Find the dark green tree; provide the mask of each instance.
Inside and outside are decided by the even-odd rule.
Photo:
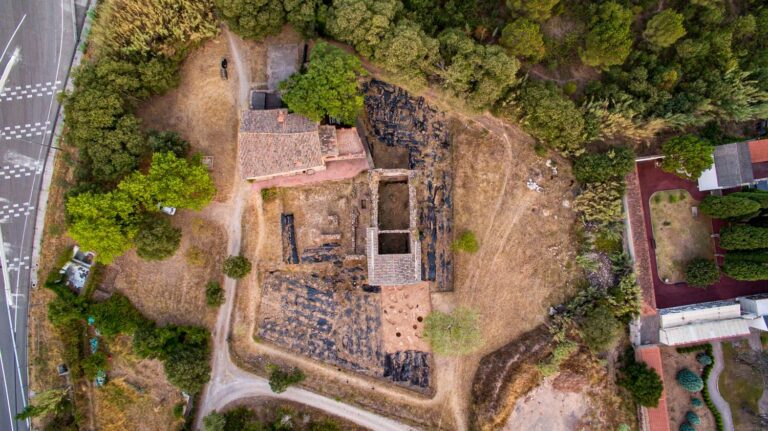
[[[702,213],[718,219],[738,219],[755,215],[760,211],[761,207],[760,203],[755,200],[749,199],[745,197],[729,195],[721,196],[708,195],[703,200],[700,205]]]
[[[308,38],[314,37],[317,32],[317,23],[318,19],[317,15],[318,9],[323,3],[319,0],[283,0],[287,21],[294,29],[303,35]]]
[[[215,307],[219,306],[224,303],[225,298],[223,289],[219,283],[215,281],[210,281],[212,282],[207,283],[205,292],[206,294],[206,302],[208,306]]]
[[[720,278],[720,274],[719,269],[716,263],[710,259],[697,258],[688,263],[685,272],[685,279],[687,284],[694,287],[708,287],[718,282]]]
[[[269,382],[271,390],[275,393],[280,393],[285,392],[289,386],[297,384],[305,379],[305,375],[300,369],[296,368],[289,371],[285,371],[279,367],[273,364],[271,364],[268,371],[270,372],[269,377]]]
[[[726,257],[726,261],[723,270],[726,275],[737,280],[748,281],[768,280],[768,264],[764,263],[745,260],[739,260],[729,259],[727,254]]]
[[[584,49],[579,52],[582,61],[586,64],[593,67],[606,68],[610,66],[623,64],[630,52],[632,45],[631,25],[633,20],[632,11],[615,2],[606,2],[599,5],[591,16]]]
[[[358,58],[324,42],[320,42],[312,50],[309,67],[305,73],[291,75],[289,79],[280,83],[283,98],[289,109],[318,122],[328,116],[349,125],[354,124],[355,120],[363,105],[363,97],[360,91],[357,80],[364,73]]]
[[[220,15],[234,32],[246,38],[259,39],[269,35],[276,34],[280,31],[286,20],[286,16],[282,0],[213,0]]]
[[[358,53],[366,57],[371,57],[376,48],[391,31],[396,16],[402,9],[402,3],[398,0],[333,0],[325,26],[326,32],[335,39],[349,43],[354,46]]]
[[[650,43],[655,46],[661,48],[669,47],[686,34],[685,26],[683,25],[684,19],[683,15],[672,9],[666,9],[656,14],[649,20],[643,33],[643,37]]]
[[[169,219],[161,215],[147,216],[144,222],[141,226],[135,240],[138,256],[147,260],[163,260],[173,255],[179,247],[181,238],[181,229],[172,226]]]
[[[198,393],[202,388],[204,384],[210,380],[210,367],[207,349],[193,348],[185,348],[173,352],[164,363],[164,368],[168,381],[187,393],[194,394]]]
[[[401,20],[376,48],[374,57],[377,63],[388,71],[393,72],[417,81],[422,84],[426,83],[426,76],[434,72],[439,54],[439,44],[437,40],[426,35],[417,24],[407,20]]]
[[[153,152],[158,153],[162,153],[173,152],[177,158],[185,158],[189,150],[189,143],[180,137],[179,134],[173,131],[150,131],[148,134],[148,143]]]
[[[227,258],[224,262],[223,269],[224,274],[230,278],[239,279],[245,277],[251,270],[252,266],[250,261],[246,257],[239,255],[241,256],[231,256]]]
[[[720,247],[727,250],[750,250],[768,248],[768,228],[762,227],[758,227],[747,225],[733,225],[722,228],[720,232]]]
[[[579,329],[581,333],[584,344],[594,352],[600,352],[605,350],[611,346],[619,334],[620,325],[609,305],[601,303],[588,312],[579,325]]]
[[[620,375],[617,382],[620,386],[628,390],[631,394],[633,399],[639,404],[646,407],[656,407],[663,391],[663,383],[657,372],[643,363],[632,360],[620,369]]]
[[[505,25],[498,43],[507,48],[509,53],[516,57],[525,58],[535,63],[541,60],[545,54],[545,47],[541,31],[540,25],[525,18],[519,18]]]
[[[214,410],[206,416],[203,420],[203,431],[224,431],[226,424],[226,419],[223,413],[219,413]]]
[[[558,4],[559,0],[506,0],[506,4],[512,11],[523,15],[533,20],[541,22],[545,21],[551,17],[553,8]]]
[[[698,179],[702,172],[712,166],[714,147],[708,142],[692,135],[686,135],[672,138],[662,145],[661,152],[665,157],[662,162],[662,169],[685,179],[692,180]]]

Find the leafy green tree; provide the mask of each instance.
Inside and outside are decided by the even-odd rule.
[[[139,2],[128,0],[112,0],[99,5],[98,16],[89,35],[98,48],[114,56],[131,59],[144,59],[160,56],[169,58],[182,57],[189,48],[197,45],[218,33],[211,0],[146,0]]]
[[[663,391],[663,383],[657,372],[643,363],[632,360],[620,368],[620,374],[617,383],[629,391],[636,403],[646,407],[656,407]]]
[[[148,134],[148,144],[154,153],[162,153],[173,152],[177,158],[185,158],[189,150],[189,143],[180,137],[179,134],[173,131],[150,131]]]
[[[602,68],[622,64],[629,54],[632,46],[631,26],[633,18],[632,11],[615,2],[605,2],[598,6],[592,15],[585,41],[585,48],[579,52],[582,61],[587,65]]]
[[[574,174],[576,178],[580,183],[603,182],[614,180],[621,180],[628,173],[634,169],[635,161],[635,155],[633,151],[626,147],[614,147],[605,152],[599,153],[585,153],[577,157],[574,162]]]
[[[286,18],[289,24],[297,31],[306,37],[314,37],[317,32],[317,16],[318,8],[322,5],[322,1],[318,0],[282,0],[286,14]]]
[[[584,344],[594,352],[600,352],[605,350],[611,346],[619,334],[620,327],[620,323],[615,317],[613,312],[608,304],[602,303],[590,310],[580,323],[579,328]]]
[[[24,420],[49,414],[60,412],[64,406],[67,395],[67,389],[49,389],[36,394],[33,398],[29,399],[31,403],[24,408],[25,409],[14,417],[18,420]]]
[[[119,256],[132,247],[134,238],[138,232],[140,220],[135,204],[129,195],[118,190],[104,194],[96,194],[89,192],[69,197],[66,204],[66,209],[69,220],[68,234],[84,249],[94,251],[96,255],[96,260],[109,265],[115,257]]]
[[[234,32],[245,38],[260,39],[266,36],[279,33],[286,20],[285,10],[282,1],[274,0],[213,0],[220,15]]]
[[[463,355],[471,353],[479,348],[482,343],[482,335],[480,329],[480,320],[477,312],[468,308],[458,307],[450,313],[445,313],[438,311],[432,311],[425,319],[424,335],[430,343],[434,352],[441,355]]]
[[[768,208],[768,192],[759,190],[753,190],[731,193],[727,195],[729,197],[744,198],[752,200],[759,203],[760,209],[764,209]]]
[[[680,425],[679,430],[680,431],[696,431],[694,427],[689,423],[688,422],[684,422]]]
[[[750,250],[768,248],[768,228],[745,225],[733,225],[722,228],[720,232],[720,247],[727,250]]]
[[[280,84],[283,99],[291,111],[305,116],[314,121],[321,121],[326,115],[349,125],[354,124],[355,120],[363,105],[363,97],[360,91],[357,80],[364,72],[358,58],[324,42],[320,42],[313,49],[310,58],[310,62],[306,72],[301,74],[295,74]]]
[[[575,198],[573,208],[576,211],[580,213],[586,222],[592,222],[601,225],[607,225],[614,222],[620,221],[622,217],[622,199],[624,192],[624,182],[612,181],[604,183],[588,183],[583,191]]]
[[[226,424],[226,419],[224,414],[219,413],[214,410],[203,419],[203,431],[224,431]]]
[[[524,15],[532,20],[541,22],[545,21],[551,17],[553,8],[558,4],[559,0],[506,0],[507,6],[513,11]]]
[[[479,245],[475,233],[471,231],[463,231],[459,236],[452,244],[452,249],[455,251],[463,251],[471,253],[476,253],[479,249]]]
[[[407,20],[401,20],[376,48],[374,58],[385,70],[403,75],[422,84],[426,83],[426,76],[434,71],[439,53],[439,44],[437,40],[426,35],[417,24]]]
[[[206,296],[206,302],[208,306],[215,307],[219,306],[224,303],[225,298],[223,289],[219,283],[215,281],[210,281],[212,282],[207,283],[205,292]]]
[[[198,393],[206,382],[210,379],[211,368],[210,367],[207,349],[193,348],[185,348],[173,352],[164,363],[164,368],[168,381],[187,393],[194,394]]]
[[[697,362],[698,362],[702,365],[705,366],[713,364],[713,358],[705,353],[701,353],[696,356]],[[692,423],[694,422],[692,421],[688,421]]]
[[[650,43],[655,46],[661,48],[669,47],[682,37],[686,35],[686,31],[683,23],[684,19],[683,15],[672,9],[666,9],[656,14],[649,20],[643,33],[643,37]]]
[[[165,153],[155,153],[146,179],[149,191],[156,204],[173,207],[199,210],[206,206],[211,200],[216,191],[206,167],[198,160],[189,161],[182,158],[178,158],[171,152]]]
[[[713,218],[722,219],[737,219],[755,215],[759,212],[761,207],[760,203],[754,200],[743,197],[730,195],[720,196],[708,195],[703,200],[700,205],[701,212]]]
[[[245,277],[251,271],[252,267],[251,263],[248,259],[241,255],[239,256],[230,256],[224,261],[223,270],[224,274],[231,278],[238,279]]]
[[[541,60],[545,54],[545,47],[541,31],[540,25],[525,18],[519,18],[506,25],[503,29],[499,43],[506,48],[513,56],[526,58],[535,63]]]
[[[697,258],[688,263],[685,273],[685,279],[687,284],[694,287],[708,287],[718,282],[720,278],[720,274],[719,269],[716,263],[710,259]]]
[[[698,392],[702,390],[704,385],[701,377],[689,369],[685,368],[677,372],[676,379],[680,386],[684,389],[689,392]]]
[[[562,95],[559,89],[552,87],[540,82],[534,81],[526,84],[520,91],[516,101],[507,102],[501,112],[503,116],[513,120],[519,120],[524,130],[529,133],[541,143],[564,154],[575,155],[582,151],[585,137],[584,130],[584,118],[572,100]]]
[[[440,52],[445,62],[445,66],[438,70],[438,74],[443,80],[445,86],[455,95],[466,99],[472,107],[479,109],[488,108],[501,99],[518,81],[516,74],[519,67],[519,61],[513,57],[509,57],[501,47],[481,45],[457,29],[450,29],[441,33],[438,38],[440,42]]]
[[[278,366],[273,364],[268,365],[270,389],[275,393],[281,393],[288,389],[288,387],[299,383],[305,379],[304,373],[300,369],[295,368],[290,371],[285,371]]]
[[[334,0],[329,11],[325,29],[328,34],[338,40],[349,43],[354,46],[358,53],[366,57],[371,57],[376,48],[391,31],[396,15],[402,10],[402,3],[398,0]]]
[[[140,326],[145,324],[147,320],[135,307],[126,296],[116,292],[105,301],[91,305],[89,312],[95,321],[95,326],[103,336],[110,338],[122,334],[132,335]]]
[[[642,302],[642,291],[636,280],[634,273],[629,273],[621,278],[617,286],[610,288],[608,292],[607,300],[611,307],[616,318],[623,322],[627,323],[633,318],[640,314]]]
[[[173,255],[179,247],[181,238],[181,229],[173,227],[167,217],[159,216],[148,216],[142,225],[134,241],[137,248],[137,253],[139,257],[148,260],[163,260]]]
[[[713,157],[714,147],[708,142],[692,135],[685,135],[672,138],[667,141],[662,145],[661,152],[665,157],[662,162],[662,169],[666,171],[674,174],[684,179],[695,180],[700,176],[703,171],[711,167],[714,162]]]

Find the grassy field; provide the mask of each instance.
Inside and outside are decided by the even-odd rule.
[[[653,228],[653,236],[656,243],[655,252],[659,277],[666,283],[673,284],[685,280],[685,269],[687,262],[695,258],[713,258],[713,246],[711,236],[711,219],[700,213],[694,218],[691,207],[698,206],[699,202],[693,199],[687,191],[683,190],[656,191],[651,197],[650,202],[651,221]]]
[[[723,350],[724,368],[718,382],[718,386],[722,395],[731,407],[735,429],[742,431],[758,430],[762,429],[755,421],[758,410],[758,402],[763,392],[763,379],[760,373],[735,357],[741,349],[749,349],[745,341],[740,343],[722,343]]]

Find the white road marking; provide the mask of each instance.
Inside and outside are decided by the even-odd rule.
[[[17,46],[14,51],[9,61],[4,69],[2,76],[0,76],[0,94],[2,94],[6,82],[11,71],[11,70],[20,59],[21,48]]]

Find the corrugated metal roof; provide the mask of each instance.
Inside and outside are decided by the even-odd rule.
[[[660,324],[662,328],[667,328],[699,322],[735,318],[741,317],[741,305],[735,301],[716,301],[669,308],[659,310],[660,316]]]
[[[752,161],[750,155],[748,142],[739,142],[715,147],[714,154],[714,161],[719,188],[730,188],[750,183],[754,180],[752,170]]]
[[[749,321],[739,318],[696,323],[660,329],[659,334],[660,343],[668,345],[675,345],[695,343],[710,340],[744,336],[749,334]]]

